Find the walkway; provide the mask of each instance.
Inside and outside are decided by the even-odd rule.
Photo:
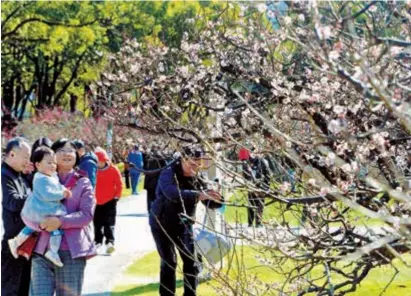
[[[104,256],[100,255],[89,260],[86,269],[85,280],[83,288],[83,295],[92,296],[109,296],[111,291],[115,284],[116,278],[119,278],[126,267],[144,254],[155,250],[155,245],[151,235],[146,208],[146,194],[144,190],[139,196],[126,197],[119,201],[116,225],[116,252],[110,256]]]

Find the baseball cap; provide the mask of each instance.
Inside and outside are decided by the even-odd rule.
[[[76,148],[76,149],[80,149],[85,147],[85,145],[83,141],[78,139],[76,140],[75,140],[72,142]]]

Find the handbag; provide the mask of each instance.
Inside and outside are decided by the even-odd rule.
[[[205,228],[205,224],[207,216],[206,212],[203,223],[203,227],[198,227],[194,228],[194,239],[196,251],[200,254],[211,264],[215,264],[219,262],[228,254],[232,247],[232,243],[228,237]]]

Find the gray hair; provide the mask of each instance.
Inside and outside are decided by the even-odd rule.
[[[4,151],[4,152],[7,156],[12,150],[21,149],[23,146],[24,145],[30,146],[29,142],[24,138],[22,137],[16,137],[9,140],[9,141]]]

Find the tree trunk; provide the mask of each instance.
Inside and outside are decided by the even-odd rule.
[[[14,77],[10,80],[5,82],[3,88],[3,104],[6,109],[11,112],[12,109],[14,104],[14,93],[13,95],[14,89],[14,82],[15,78]]]
[[[85,55],[86,52],[84,52],[79,58],[75,64],[70,78],[68,82],[67,82],[56,96],[54,100],[54,105],[58,105],[62,96],[63,96],[73,81],[77,75],[77,72],[80,66],[82,60]]]

